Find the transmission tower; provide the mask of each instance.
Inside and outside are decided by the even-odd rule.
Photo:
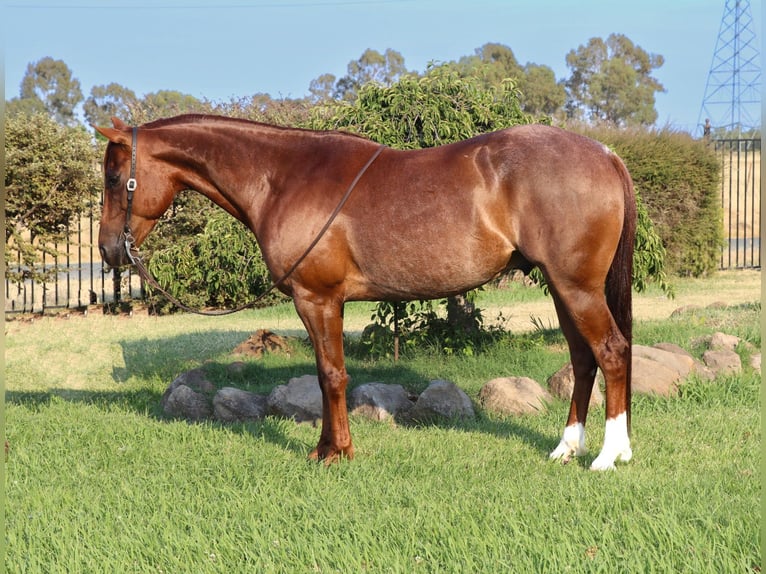
[[[760,59],[757,39],[753,26],[753,22],[749,0],[725,0],[725,6],[710,70],[708,74],[705,92],[698,120],[698,129],[701,133],[708,120],[713,132],[722,131],[735,135],[761,128],[760,113]]]

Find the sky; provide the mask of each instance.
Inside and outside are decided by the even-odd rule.
[[[401,52],[407,69],[423,71],[430,62],[449,62],[471,54],[488,41],[509,45],[521,65],[528,62],[550,66],[559,80],[569,76],[565,55],[594,37],[606,38],[612,33],[624,34],[647,52],[662,55],[666,63],[653,74],[667,90],[656,95],[657,124],[695,133],[726,0],[421,0],[223,0],[217,3],[206,0],[110,1],[84,0],[2,0],[1,18],[4,37],[5,99],[18,96],[20,84],[28,64],[48,56],[64,61],[79,81],[85,98],[93,86],[118,82],[140,96],[160,90],[175,90],[212,101],[227,101],[263,92],[278,97],[298,98],[307,95],[310,82],[324,73],[345,76],[348,63],[370,48],[383,52],[389,48]],[[761,1],[750,2],[759,51],[761,47]]]

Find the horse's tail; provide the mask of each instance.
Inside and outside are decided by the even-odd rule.
[[[606,297],[608,306],[618,327],[628,344],[628,349],[625,392],[626,396],[626,414],[628,430],[630,429],[631,383],[632,359],[632,297],[633,255],[636,230],[637,211],[635,194],[632,179],[624,163],[616,154],[612,154],[612,161],[622,181],[624,193],[624,220],[620,239],[607,276],[606,285]]]

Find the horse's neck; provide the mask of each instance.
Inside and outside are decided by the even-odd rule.
[[[254,220],[263,210],[259,208],[266,200],[271,187],[270,182],[286,154],[295,153],[295,143],[301,132],[281,129],[259,124],[242,124],[222,122],[211,128],[205,124],[200,124],[201,130],[191,126],[174,137],[175,144],[171,162],[183,168],[185,184],[199,192],[234,216],[251,226],[257,224]]]

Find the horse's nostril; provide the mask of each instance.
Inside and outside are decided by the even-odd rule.
[[[101,245],[99,245],[99,251],[101,255],[102,261],[106,263],[109,263],[108,258],[108,252],[105,246]]]

